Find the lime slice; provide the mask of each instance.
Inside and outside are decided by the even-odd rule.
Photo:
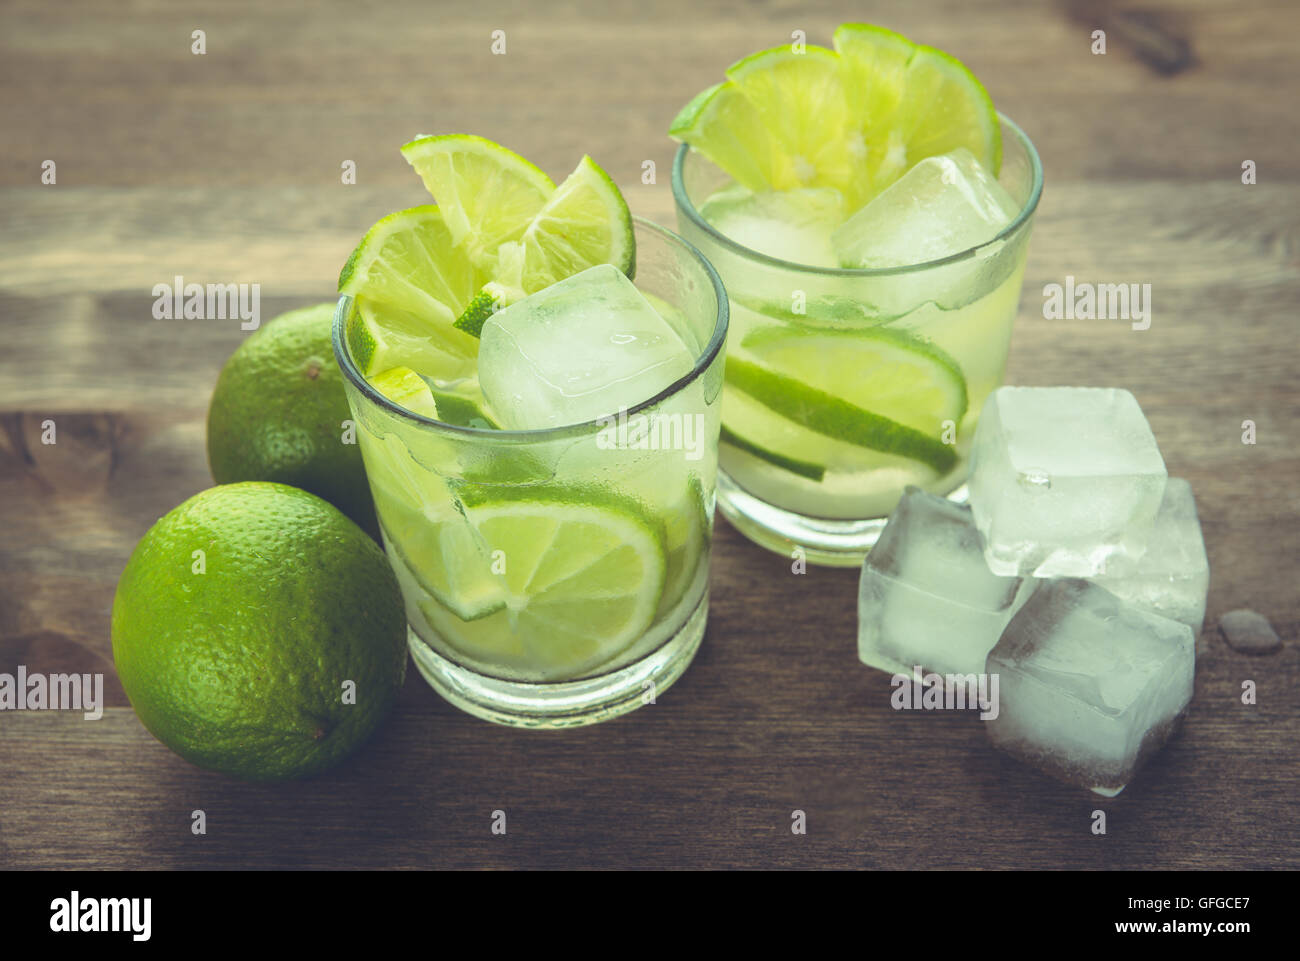
[[[791,159],[762,123],[757,110],[731,82],[718,84],[700,93],[681,110],[669,129],[670,137],[691,145],[742,185],[756,192],[771,189],[787,189],[799,186]]]
[[[432,387],[431,392],[439,411],[439,419],[447,424],[484,429],[500,429],[500,425],[489,412],[476,378],[470,378],[447,388]]]
[[[967,409],[966,382],[959,364],[932,342],[891,327],[874,327],[857,330],[799,329],[782,326],[758,327],[741,341],[741,352],[767,368],[812,386],[846,402],[937,439],[943,432],[946,420],[959,425]]]
[[[490,664],[504,658],[507,667],[542,681],[576,677],[615,657],[642,636],[652,622],[664,590],[665,554],[661,533],[635,504],[591,492],[518,488],[501,498],[466,506],[466,516],[483,542],[505,568],[499,579],[504,591],[506,610],[474,622],[435,609],[423,608],[432,626],[452,646],[477,663]]]
[[[698,477],[692,475],[680,500],[665,513],[666,579],[655,620],[665,617],[682,602],[694,581],[703,558],[708,536],[710,515],[705,502],[702,485]]]
[[[844,193],[850,212],[863,205],[921,159],[965,146],[995,175],[1001,156],[1000,127],[989,95],[965,66],[945,53],[913,42],[890,30],[862,24],[844,24],[834,34],[835,51],[810,45],[798,53],[789,45],[762,51],[740,61],[727,70],[728,82],[702,92],[681,111],[669,129],[670,136],[692,145],[749,190],[786,190],[808,186],[835,187]]]
[[[506,608],[506,598],[500,578],[493,573],[493,558],[480,537],[459,513],[452,513],[444,521],[435,521],[426,516],[410,517],[405,528],[394,538],[390,530],[385,531],[389,542],[416,581],[445,609],[459,620],[472,621],[487,617]]]
[[[339,291],[354,296],[356,305],[347,325],[348,346],[362,373],[368,376],[396,366],[406,366],[433,378],[453,380],[473,373],[478,342],[452,326],[456,317],[482,286],[483,276],[470,262],[464,251],[454,245],[439,207],[428,205],[397,212],[381,220],[370,229],[345,264],[339,279]]]
[[[369,377],[394,367],[409,367],[428,377],[444,381],[455,381],[473,374],[476,367],[476,340],[440,322],[424,319],[401,309],[358,298],[346,327],[347,345],[363,375]]]
[[[826,472],[826,466],[784,455],[745,438],[724,425],[720,433],[720,443],[727,444],[761,459],[781,469],[818,483],[822,481]]]
[[[852,153],[853,141],[847,136],[852,126],[836,52],[810,44],[798,53],[789,44],[750,55],[727,69],[727,78],[756,109],[760,120],[790,160],[790,171],[798,183],[781,185],[782,189],[798,186],[836,187],[844,190],[852,208],[857,200],[851,189],[858,177],[860,158]]]
[[[405,145],[401,151],[443,210],[453,242],[465,248],[471,261],[479,267],[492,268],[500,243],[517,239],[555,191],[555,184],[543,171],[517,154],[493,142],[477,136],[455,134],[420,138]]]
[[[850,445],[918,461],[942,473],[955,465],[955,449],[941,440],[947,420],[955,430],[967,408],[965,382],[957,365],[933,345],[897,332],[877,328],[854,332],[793,330],[772,328],[759,330],[741,343],[743,353],[762,360],[760,364],[737,355],[727,358],[726,383],[760,407],[807,430]],[[745,411],[728,409],[728,424],[737,432],[772,449],[791,450],[790,444],[772,442],[779,432],[764,422],[761,412],[749,410],[750,428],[744,431],[736,417]]]
[[[428,466],[418,462],[399,436],[393,432],[380,439],[368,431],[359,431],[368,475],[385,539],[413,580],[461,619],[474,621],[504,607],[504,595],[499,579],[492,573],[490,552],[466,520],[445,479]],[[448,449],[440,461],[454,464],[454,450]]]
[[[395,367],[368,378],[371,385],[387,398],[406,409],[436,420],[440,416],[428,384],[415,371],[405,367]]]
[[[517,286],[527,293],[534,293],[583,270],[601,264],[612,264],[629,277],[634,275],[635,243],[630,213],[622,194],[607,173],[588,156],[584,156],[575,169],[556,190],[524,230],[519,241],[523,248],[521,279]]]
[[[464,252],[455,247],[442,211],[433,204],[396,212],[382,219],[371,228],[348,259],[340,275],[338,288],[341,293],[364,296],[373,303],[382,303],[449,326],[482,285],[481,275],[475,270]]]
[[[492,280],[474,297],[453,325],[456,329],[475,338],[481,337],[482,326],[493,314],[522,298],[520,292]]]
[[[852,134],[865,148],[866,198],[876,195],[920,160],[962,147],[969,149],[986,169],[996,176],[1001,164],[1001,132],[992,99],[974,75],[960,61],[935,48],[914,44],[892,31],[866,24],[842,24],[834,33],[834,45],[842,61],[845,89],[854,123]]]

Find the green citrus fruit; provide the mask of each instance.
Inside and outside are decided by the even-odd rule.
[[[406,666],[406,621],[396,579],[382,551],[364,532],[328,503],[302,490],[275,483],[248,482],[215,487],[197,494],[161,518],[137,545],[118,583],[112,614],[112,647],[121,683],[142,723],[159,740],[194,764],[248,780],[280,780],[315,774],[335,765],[373,733],[395,702]]]
[[[222,369],[210,405],[207,428],[208,458],[214,480],[219,484],[251,480],[272,481],[300,487],[331,502],[369,532],[377,534],[377,523],[358,445],[345,442],[344,422],[352,418],[330,338],[334,304],[322,304],[282,314],[264,325],[235,350]]]

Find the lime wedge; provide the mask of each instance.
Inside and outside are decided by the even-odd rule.
[[[726,383],[763,409],[814,433],[862,448],[916,460],[942,473],[952,469],[956,460],[955,448],[942,442],[944,427],[959,425],[967,404],[965,382],[958,366],[935,346],[897,331],[876,328],[860,331],[799,331],[776,327],[758,330],[742,342],[742,353],[761,362],[734,355],[727,359]],[[779,432],[759,421],[744,431],[736,417],[745,413],[739,404],[726,415],[732,429],[773,449]],[[751,420],[762,414],[749,410]]]
[[[391,401],[411,411],[433,419],[438,419],[439,413],[428,384],[414,371],[406,367],[395,367],[368,378],[371,385]]]
[[[914,44],[897,33],[867,24],[842,24],[834,33],[834,45],[842,61],[845,88],[854,123],[852,133],[866,148],[864,168],[869,178],[868,199],[886,187],[922,159],[965,147],[995,176],[1001,165],[1001,140],[999,123],[991,97],[969,69],[953,57],[932,47]]]
[[[383,303],[427,319],[449,325],[482,285],[481,275],[474,269],[464,252],[455,247],[441,210],[432,204],[396,212],[382,219],[371,228],[350,256],[340,275],[338,288],[341,293],[364,296],[374,303]]]
[[[504,607],[504,595],[498,578],[492,573],[490,553],[466,520],[445,479],[427,465],[419,463],[396,432],[380,438],[364,430],[358,433],[381,527],[386,542],[418,585],[461,619],[474,621]],[[441,461],[454,463],[454,449],[445,451]]]
[[[880,326],[855,330],[803,329],[781,326],[758,327],[741,341],[740,353],[779,373],[798,380],[853,405],[939,440],[947,420],[959,425],[967,409],[966,382],[959,364],[932,342],[901,330]]]
[[[836,187],[844,191],[852,209],[858,200],[851,189],[857,179],[860,159],[852,153],[853,141],[846,136],[852,126],[836,52],[810,44],[801,52],[795,52],[789,44],[750,55],[727,69],[727,78],[756,109],[760,120],[790,160],[790,171],[798,183],[781,187],[802,186]]]
[[[519,240],[523,250],[521,277],[517,286],[526,293],[534,293],[583,270],[601,264],[612,264],[630,278],[634,275],[635,243],[630,212],[620,191],[608,174],[588,156],[584,156],[575,169],[556,190],[524,230]]]
[[[1001,160],[1000,127],[989,95],[965,66],[940,50],[918,45],[890,30],[863,24],[844,24],[834,32],[834,51],[808,44],[800,53],[788,45],[758,52],[728,68],[727,82],[702,92],[681,111],[669,129],[671,136],[694,147],[751,191],[833,186],[843,193],[850,211],[859,208],[920,160],[964,145],[995,175]]]
[[[487,269],[494,265],[499,244],[517,239],[555,190],[555,184],[543,171],[519,155],[491,141],[476,136],[456,134],[420,138],[405,145],[401,153],[419,175],[444,212],[453,243],[464,247],[474,265]]]
[[[702,485],[698,477],[692,475],[681,498],[665,514],[666,579],[655,619],[665,616],[681,603],[694,581],[704,554],[710,523],[710,513],[706,505]]]
[[[799,186],[791,159],[762,123],[757,110],[731,82],[718,84],[700,93],[681,110],[670,127],[669,134],[676,140],[690,144],[739,183],[755,192],[771,189],[787,189]]]
[[[500,429],[500,425],[489,412],[476,378],[470,378],[446,388],[432,387],[431,392],[439,411],[439,419],[447,424],[484,429]]]
[[[729,445],[761,459],[781,469],[818,483],[822,481],[826,472],[825,466],[784,455],[745,438],[724,425],[720,433],[720,443]]]
[[[480,338],[483,324],[495,313],[519,299],[518,293],[498,282],[491,281],[475,296],[453,324],[456,329],[475,338]]]
[[[473,372],[478,342],[451,325],[482,285],[484,277],[470,262],[465,253],[454,245],[440,209],[428,205],[397,212],[382,219],[370,229],[344,265],[339,281],[339,291],[355,297],[354,311],[347,325],[348,346],[363,374],[369,376],[395,366],[407,366],[429,377],[453,380]]]
[[[409,367],[437,380],[455,381],[473,374],[476,366],[477,341],[441,322],[424,319],[401,309],[358,298],[346,327],[346,336],[349,349],[362,374],[368,377],[394,367]]]
[[[479,664],[505,661],[511,668],[543,681],[576,677],[617,656],[640,637],[652,623],[665,585],[665,552],[661,533],[634,503],[584,491],[518,488],[501,498],[466,506],[466,518],[505,571],[498,577],[504,592],[505,610],[471,621],[430,606],[422,607],[432,626],[446,642]],[[456,565],[454,556],[444,562]]]

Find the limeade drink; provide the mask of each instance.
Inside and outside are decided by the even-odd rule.
[[[724,82],[701,93],[682,110],[670,132],[683,143],[672,172],[680,230],[717,267],[732,302],[718,494],[721,509],[748,537],[783,553],[798,545],[813,561],[858,565],[907,484],[945,495],[964,484],[971,441],[983,400],[1001,381],[1022,283],[1031,219],[1041,185],[1041,170],[1029,140],[996,112],[982,85],[955,59],[878,27],[846,23],[835,32],[835,49],[789,46],[761,52],[732,65]]]
[[[647,690],[666,688],[688,664],[704,632],[726,309],[715,275],[697,253],[668,232],[630,217],[618,189],[589,157],[558,187],[524,159],[479,137],[447,136],[418,139],[402,150],[440,204],[395,213],[372,228],[342,272],[335,347],[348,378],[349,398],[387,552],[402,589],[415,663],[436,690],[466,710],[501,723],[562,727],[611,717],[643,702]]]

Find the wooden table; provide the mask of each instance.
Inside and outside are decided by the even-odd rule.
[[[999,2],[765,4],[583,0],[558,12],[483,0],[468,15],[424,5],[267,5],[249,0],[202,6],[23,1],[0,9],[0,318],[0,671],[104,671],[110,705],[99,722],[54,712],[0,714],[0,867],[1226,867],[1298,867],[1297,745],[1300,741],[1297,446],[1300,159],[1294,121],[1300,11],[1292,2],[1144,2],[1137,18],[1118,5]],[[801,576],[718,521],[708,636],[693,667],[656,705],[598,727],[553,734],[508,731],[452,710],[411,671],[398,711],[369,747],[331,774],[283,787],[249,786],[194,768],[153,739],[138,722],[113,675],[108,620],[116,580],[135,542],[162,513],[211,483],[204,456],[204,413],[219,366],[244,336],[235,322],[152,319],[153,284],[173,281],[261,283],[264,314],[331,298],[338,268],[364,229],[386,212],[423,201],[421,188],[396,149],[417,132],[472,131],[511,145],[559,177],[588,151],[616,176],[636,212],[673,224],[667,127],[677,108],[744,53],[788,41],[796,28],[825,44],[838,21],[867,16],[961,56],[1038,144],[1047,173],[1008,370],[1010,383],[1112,385],[1132,388],[1149,416],[1172,474],[1190,478],[1199,502],[1213,575],[1194,702],[1182,734],[1113,802],[1056,784],[989,749],[973,717],[892,712],[886,676],[861,668],[854,652],[856,573],[813,568]],[[1043,285],[1075,279],[1152,284],[1154,323],[1142,333],[1123,321],[1042,320]],[[1240,606],[1264,612],[1288,643],[1279,654],[1251,658],[1228,649],[1216,629],[1219,614]],[[57,421],[58,444],[38,443],[43,419]],[[208,835],[191,835],[190,813],[207,811]],[[1107,28],[1107,53],[1090,53],[1092,29]],[[1093,810],[1108,811],[1108,835],[1090,833]],[[791,834],[792,810],[807,811],[808,835]],[[1242,681],[1258,683],[1258,704],[1239,703]],[[507,811],[508,835],[489,833],[495,809]],[[343,161],[356,161],[357,185],[340,184]],[[1256,162],[1258,184],[1241,184],[1243,160]],[[506,55],[491,54],[492,30],[505,30]],[[57,184],[41,185],[44,160],[56,161]],[[205,30],[206,54],[191,54],[193,30]],[[642,161],[656,161],[657,182],[641,183]],[[1257,444],[1242,444],[1242,421],[1256,423]]]

